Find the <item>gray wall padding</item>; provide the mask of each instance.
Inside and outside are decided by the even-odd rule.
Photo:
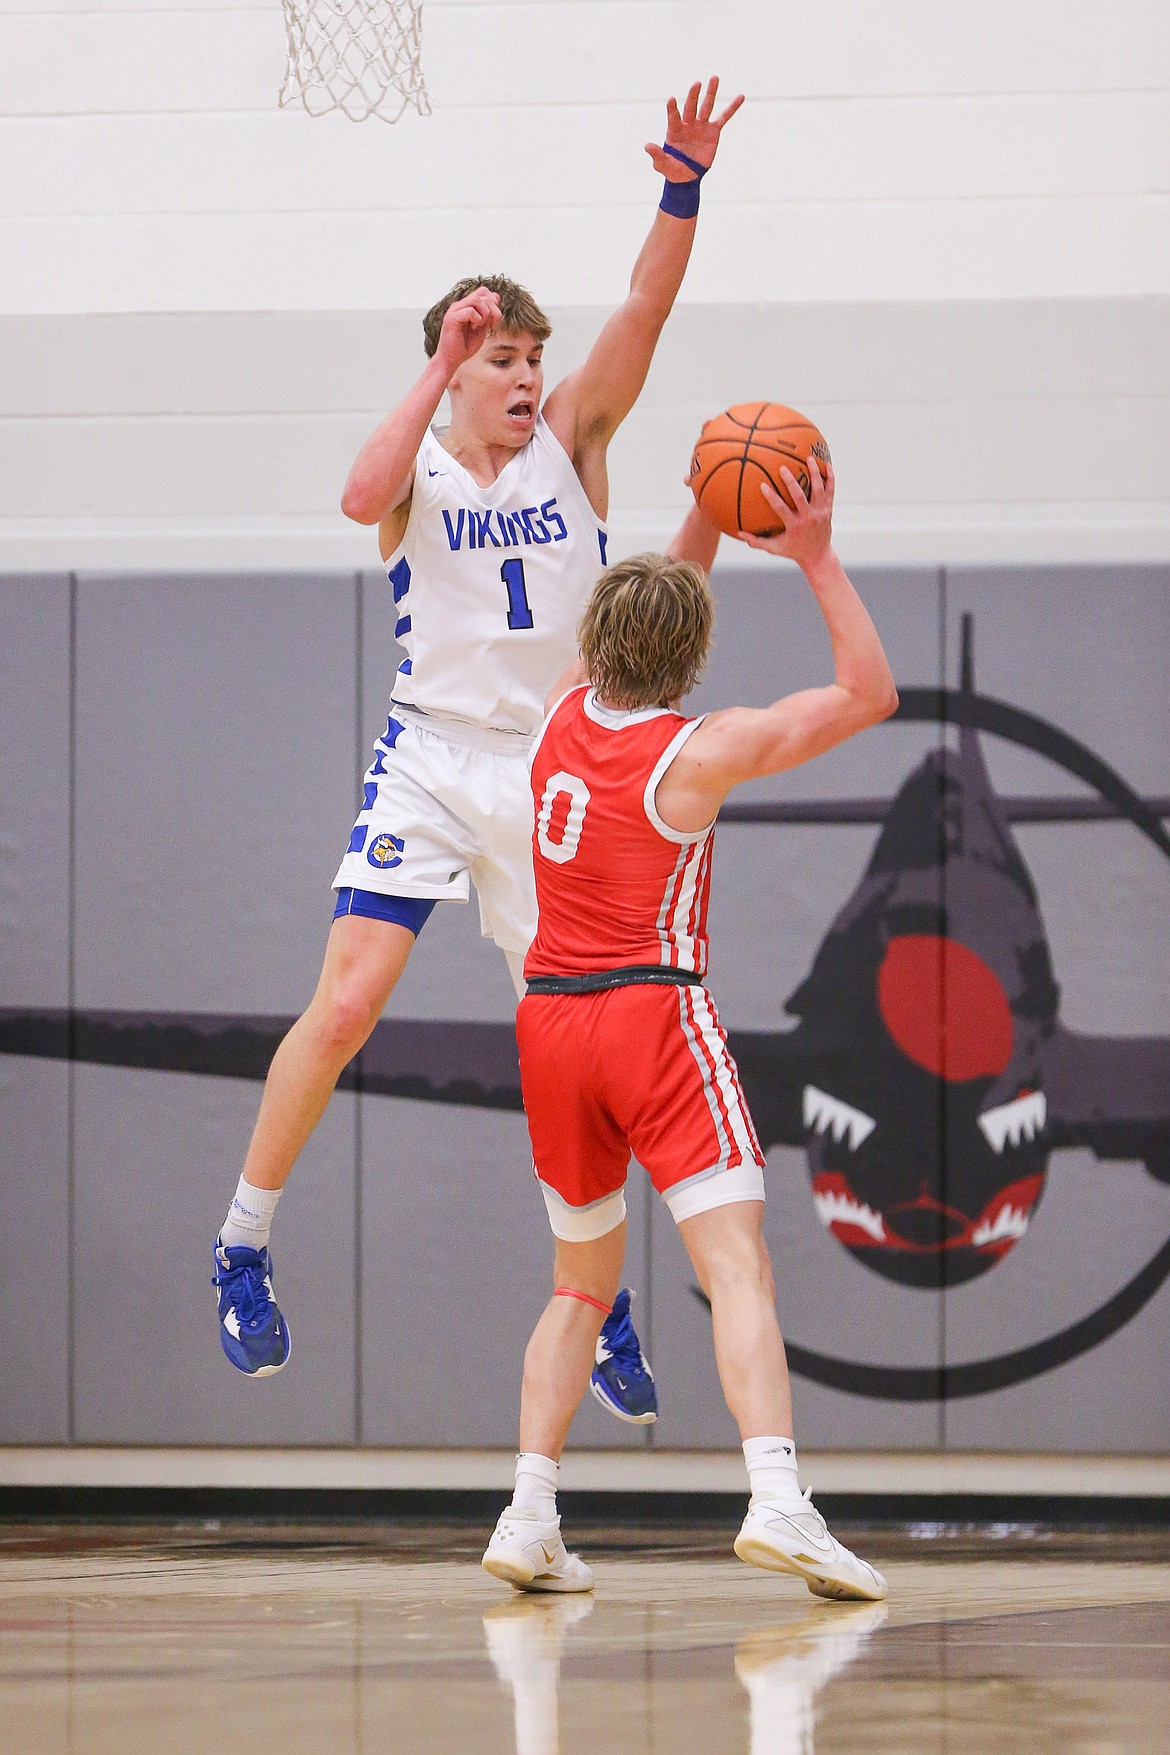
[[[70,757],[71,588],[65,575],[0,577],[0,941],[0,1004],[64,1008],[70,1004],[72,781]],[[0,1441],[58,1442],[68,1437],[70,1277],[69,1139],[71,1070],[65,1063],[0,1056],[0,1232],[7,1240],[0,1293]]]
[[[505,1446],[513,1442],[523,1344],[549,1286],[550,1243],[520,1115],[343,1090],[309,1146],[281,1204],[275,1238],[278,1288],[293,1331],[293,1363],[273,1383],[247,1384],[222,1361],[214,1329],[210,1246],[237,1177],[261,1090],[249,1080],[52,1060],[0,1054],[0,1229],[18,1244],[0,1281],[0,1442],[282,1443]],[[312,993],[330,916],[330,890],[395,664],[387,590],[379,574],[0,577],[0,973],[0,1008],[293,1016]],[[1019,1349],[1085,1317],[1142,1268],[1170,1235],[1170,1189],[1137,1164],[1098,1160],[1086,1149],[1056,1151],[1028,1234],[988,1273],[945,1294],[900,1286],[855,1259],[816,1218],[803,1148],[770,1148],[767,1221],[784,1331],[797,1346],[859,1363],[932,1371]],[[1170,794],[1170,568],[893,570],[858,575],[904,687],[957,683],[960,614],[974,614],[977,690],[1035,713],[1083,741],[1146,797]],[[1170,1444],[1170,1290],[1163,1286],[1133,1320],[1081,1357],[1009,1389],[941,1402],[870,1398],[796,1376],[797,1437],[809,1447],[1152,1452]],[[1013,834],[1036,883],[1067,1025],[1090,1035],[1170,1037],[1170,863],[1127,823],[1019,823]],[[786,1003],[865,868],[880,827],[727,823],[719,832],[712,906],[712,988],[729,1031],[787,1031]],[[659,1381],[663,1417],[652,1433],[616,1426],[589,1403],[575,1425],[574,1443],[704,1449],[736,1443],[714,1373],[708,1316],[666,1212],[633,1170],[628,1278],[641,1294],[636,1317]],[[832,674],[824,627],[798,575],[719,569],[716,651],[693,705],[758,704]],[[508,1024],[515,1003],[502,958],[479,936],[476,905],[439,908],[422,936],[391,1009],[395,1018]],[[932,723],[883,726],[805,768],[744,790],[746,801],[889,799],[944,734]],[[1089,797],[1088,788],[1039,755],[983,735],[982,751],[999,795]]]

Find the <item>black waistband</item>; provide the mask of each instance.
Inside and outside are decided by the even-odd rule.
[[[583,994],[642,984],[658,984],[680,986],[702,985],[702,977],[695,972],[657,965],[641,965],[575,975],[545,975],[528,978],[525,992],[534,995],[567,994]]]

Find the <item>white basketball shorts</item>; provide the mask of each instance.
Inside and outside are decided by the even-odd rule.
[[[375,745],[374,759],[365,776],[363,804],[332,887],[438,901],[469,901],[469,883],[474,883],[479,901],[482,932],[506,951],[525,953],[535,932],[537,913],[531,850],[533,806],[527,759],[529,739],[512,734],[478,730],[444,721],[423,727],[414,717],[395,717],[393,709],[385,732]]]

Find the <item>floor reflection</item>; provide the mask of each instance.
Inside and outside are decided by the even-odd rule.
[[[94,1527],[18,1533],[0,1524],[0,1748],[4,1755],[201,1755],[242,1739],[280,1755],[766,1755],[1122,1755],[1165,1755],[1170,1743],[1170,1541],[1153,1533],[1005,1554],[1002,1543],[977,1543],[869,1547],[892,1582],[889,1602],[877,1605],[816,1603],[799,1583],[740,1565],[720,1537],[590,1544],[599,1584],[594,1597],[525,1597],[500,1590],[478,1570],[483,1531],[207,1528],[128,1533]]]
[[[760,1628],[740,1640],[734,1649],[734,1672],[749,1696],[748,1755],[815,1755],[816,1699],[830,1679],[854,1660],[873,1632],[888,1619],[887,1604],[814,1606],[801,1618]],[[517,1594],[493,1607],[482,1619],[488,1652],[498,1680],[512,1692],[516,1755],[561,1755],[559,1680],[567,1636],[594,1612],[593,1596],[546,1596]]]
[[[494,1606],[482,1619],[489,1655],[499,1681],[512,1691],[517,1755],[560,1755],[559,1683],[562,1652],[569,1629],[586,1619],[595,1609],[592,1595],[551,1596],[517,1595]]]
[[[844,1605],[811,1611],[804,1621],[765,1628],[742,1639],[735,1649],[735,1673],[750,1697],[750,1755],[814,1755],[817,1697],[830,1679],[854,1661],[872,1634],[889,1618],[887,1603]]]

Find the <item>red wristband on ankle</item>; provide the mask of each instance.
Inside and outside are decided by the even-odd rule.
[[[606,1315],[612,1314],[612,1307],[584,1292],[566,1287],[556,1287],[553,1296],[563,1296],[577,1299],[601,1311]]]

